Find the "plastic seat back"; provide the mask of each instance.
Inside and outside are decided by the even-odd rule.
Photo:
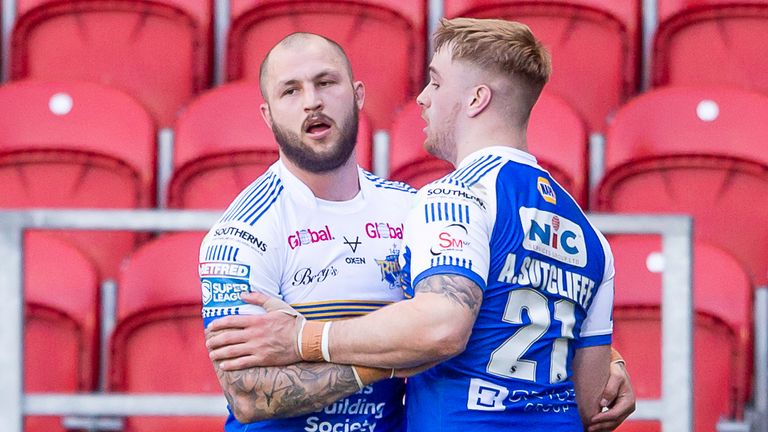
[[[221,395],[221,390],[205,346],[201,313],[201,292],[197,269],[200,246],[204,233],[177,233],[165,235],[145,244],[126,261],[119,278],[117,306],[117,323],[111,344],[110,390],[120,392],[151,393],[209,393]],[[155,431],[186,432],[222,430],[225,412],[221,417],[190,417],[178,418],[156,417],[133,417],[126,419],[125,432]]]
[[[12,37],[11,79],[33,78],[47,80],[68,80],[75,79],[97,82],[122,89],[142,102],[161,126],[171,126],[178,110],[196,94],[208,86],[210,79],[212,1],[169,0],[111,1],[79,0],[66,2],[46,0],[18,0],[18,17]]]
[[[154,202],[155,131],[151,119],[141,105],[124,93],[104,86],[83,82],[53,82],[23,81],[0,86],[0,182],[3,186],[0,202],[0,208],[44,207],[49,208],[139,208],[152,206]],[[104,277],[113,277],[119,262],[133,248],[138,236],[132,233],[78,232],[66,233],[99,267]]]
[[[749,392],[751,369],[751,287],[748,277],[736,259],[720,249],[700,241],[694,243],[694,413],[697,431],[714,431],[719,418],[733,418],[742,414]],[[661,378],[661,329],[660,324],[662,255],[660,238],[652,236],[626,236],[609,237],[615,259],[616,271],[614,345],[626,359],[638,398],[660,398]],[[621,431],[659,431],[658,422],[630,422],[620,427]]]
[[[97,390],[99,363],[99,323],[98,319],[99,291],[99,277],[95,265],[72,245],[62,239],[37,232],[29,232],[25,235],[24,250],[25,327],[24,338],[24,371],[25,391],[66,393],[89,392]],[[27,416],[25,420],[25,432],[35,432],[64,431],[60,417],[45,417]]]
[[[768,228],[764,222],[768,209],[768,202],[758,198],[768,192],[768,151],[764,145],[768,140],[768,97],[758,94],[730,88],[704,88],[680,87],[661,89],[649,92],[628,103],[618,114],[607,135],[605,176],[597,192],[597,207],[603,211],[630,212],[688,213],[695,217],[695,237],[717,245],[736,257],[747,270],[754,285],[763,285],[768,282],[768,241]]]
[[[659,0],[659,26],[654,39],[653,64],[653,82],[654,86],[677,85],[726,85],[739,87],[768,94],[768,58],[764,55],[765,37],[768,32],[768,0]]]

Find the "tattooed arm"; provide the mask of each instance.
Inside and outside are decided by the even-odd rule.
[[[453,274],[438,274],[423,279],[415,288],[414,298],[393,304],[360,318],[335,322],[330,330],[330,353],[332,361],[337,363],[401,369],[415,367],[431,362],[443,361],[464,351],[482,301],[482,291],[478,285],[466,277]]]
[[[233,414],[242,424],[266,419],[291,417],[313,412],[359,390],[351,366],[328,363],[301,363],[280,367],[261,367],[230,371],[222,370],[218,361],[213,361],[215,371]]]

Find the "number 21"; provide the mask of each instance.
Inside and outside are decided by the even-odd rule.
[[[527,309],[530,323],[520,328],[492,353],[487,368],[487,372],[499,376],[530,381],[536,381],[537,361],[522,359],[523,355],[545,334],[551,325],[551,321],[547,299],[543,294],[531,289],[518,289],[510,292],[503,316],[503,321],[513,324],[523,324],[522,317],[522,311]],[[575,324],[575,315],[574,304],[565,300],[557,300],[554,305],[554,318],[561,323],[561,335],[553,342],[551,352],[549,382],[556,383],[566,378],[566,364],[568,352],[568,339],[573,337],[573,328]]]

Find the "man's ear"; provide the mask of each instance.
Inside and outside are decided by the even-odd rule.
[[[472,88],[468,104],[466,110],[467,116],[471,118],[475,117],[484,111],[490,103],[492,99],[492,90],[488,85],[482,84]]]
[[[272,119],[270,109],[268,103],[265,102],[260,105],[260,110],[261,116],[264,121],[269,128],[272,129]]]
[[[358,110],[360,110],[363,108],[365,97],[365,87],[362,81],[357,81],[353,83],[353,88],[355,95],[355,100]]]

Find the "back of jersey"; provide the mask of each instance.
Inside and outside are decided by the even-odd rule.
[[[425,187],[419,194],[419,204],[406,223],[406,276],[410,292],[425,278],[439,274],[456,274],[469,278],[484,290],[482,304],[466,349],[463,353],[409,380],[407,395],[409,431],[499,430],[524,423],[526,431],[581,431],[582,427],[576,403],[572,374],[572,362],[575,350],[583,347],[610,344],[612,327],[613,271],[612,256],[603,236],[593,228],[571,196],[527,153],[504,147],[490,147],[469,156],[454,173]]]

